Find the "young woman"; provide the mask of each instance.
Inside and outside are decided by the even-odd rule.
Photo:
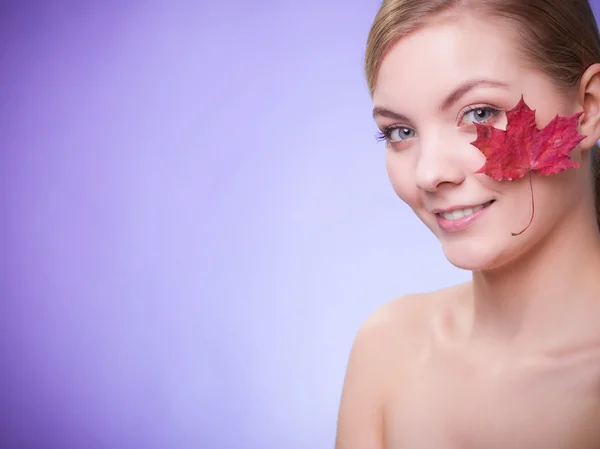
[[[598,224],[598,187],[595,146],[600,137],[600,38],[588,0],[385,0],[374,22],[367,45],[366,73],[374,105],[374,118],[386,144],[386,166],[394,190],[438,239],[450,264],[473,272],[471,282],[435,292],[399,298],[381,307],[362,325],[352,348],[340,406],[336,449],[512,449],[600,449],[600,234]],[[580,165],[549,176],[535,174],[511,181],[498,181],[479,171],[486,162],[486,154],[474,145],[478,124],[506,130],[508,113],[522,100],[534,111],[536,128],[543,129],[556,115],[573,118],[576,130],[582,137],[569,156]]]

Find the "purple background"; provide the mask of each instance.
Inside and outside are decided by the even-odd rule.
[[[348,352],[358,326],[374,308],[400,294],[442,287],[469,278],[446,262],[437,242],[393,193],[385,173],[382,144],[375,143],[370,101],[361,68],[366,37],[379,1],[306,0],[302,2],[138,2],[90,4],[3,2],[0,7],[0,184],[1,190],[0,363],[0,448],[214,449],[324,449],[333,447],[338,404]]]

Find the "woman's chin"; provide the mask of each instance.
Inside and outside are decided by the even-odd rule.
[[[490,264],[485,262],[480,262],[472,259],[468,260],[465,258],[453,258],[447,257],[448,261],[455,267],[463,270],[474,271],[480,271],[492,269],[494,267]]]
[[[460,269],[472,271],[478,271],[494,269],[502,265],[505,261],[500,251],[496,248],[486,247],[482,245],[468,245],[459,247],[444,245],[443,250],[448,261],[454,266]]]

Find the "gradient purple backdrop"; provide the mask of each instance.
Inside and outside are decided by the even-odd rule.
[[[469,278],[446,262],[436,241],[391,191],[384,169],[382,145],[377,144],[361,65],[366,37],[379,1],[310,1],[296,2],[113,2],[100,5],[44,2],[0,4],[0,159],[2,203],[0,300],[1,374],[0,448],[181,449],[324,449],[333,447],[338,404],[348,353],[357,327],[372,309],[402,293],[433,289]]]

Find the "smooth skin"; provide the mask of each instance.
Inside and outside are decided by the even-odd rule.
[[[473,272],[473,281],[429,294],[405,296],[380,307],[361,326],[351,350],[339,412],[336,449],[596,449],[600,447],[600,234],[596,223],[590,150],[600,138],[600,64],[590,66],[573,92],[560,92],[549,77],[525,60],[519,50],[518,33],[509,25],[468,14],[449,20],[439,19],[397,42],[381,64],[374,95],[375,119],[380,129],[399,128],[388,133],[386,165],[393,189],[439,240],[450,264]],[[578,132],[586,137],[571,154],[582,166],[548,177],[533,176],[536,211],[532,226],[519,237],[510,235],[526,227],[531,215],[529,178],[500,183],[476,172],[486,160],[480,151],[470,144],[477,136],[472,122],[487,123],[503,129],[506,125],[505,111],[514,107],[522,96],[535,112],[539,129],[556,115],[567,116],[583,111]],[[460,205],[475,205],[496,200],[470,228],[456,233],[444,232],[437,223],[434,211]],[[473,79],[493,82],[460,90]],[[471,105],[483,109],[465,113]]]

